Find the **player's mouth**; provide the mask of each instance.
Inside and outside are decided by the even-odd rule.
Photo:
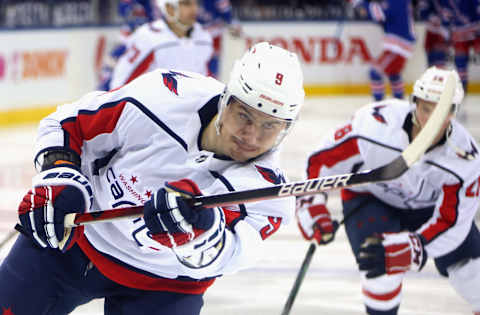
[[[240,139],[234,136],[233,139],[233,140],[236,145],[240,150],[240,151],[249,152],[256,152],[258,149],[258,147],[253,145],[250,145],[246,143]]]

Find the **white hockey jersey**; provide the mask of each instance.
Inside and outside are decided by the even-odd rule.
[[[49,148],[62,147],[75,151],[81,156],[82,172],[90,179],[94,192],[93,210],[144,204],[154,192],[164,186],[165,182],[188,178],[196,182],[204,195],[209,195],[263,187],[284,182],[284,175],[278,167],[278,151],[272,151],[251,162],[242,163],[202,150],[200,140],[201,133],[218,113],[218,100],[225,86],[214,79],[194,73],[158,69],[142,76],[119,89],[109,92],[91,92],[76,102],[58,107],[57,111],[41,121],[37,143],[37,156]],[[143,219],[123,219],[118,221],[92,224],[85,227],[85,237],[79,241],[80,247],[103,274],[114,281],[133,288],[193,293],[202,293],[213,281],[212,277],[250,267],[261,248],[264,239],[275,232],[281,224],[288,223],[294,214],[294,198],[281,198],[268,201],[260,201],[232,206],[224,208],[228,227],[225,247],[215,262],[203,268],[191,269],[181,264],[171,249],[162,246],[150,238]]]
[[[126,51],[119,59],[113,71],[110,85],[110,89],[116,88],[131,81],[142,74],[158,68],[182,70],[200,73],[206,76],[207,72],[207,64],[212,56],[213,50],[213,44],[211,36],[200,24],[195,23],[188,37],[179,38],[175,33],[174,34],[163,20],[157,20],[153,22],[145,24],[140,27],[126,39]]]
[[[397,208],[413,210],[434,206],[434,214],[417,232],[422,234],[426,240],[426,249],[430,257],[439,257],[455,249],[467,236],[479,204],[480,180],[480,160],[475,139],[454,119],[448,139],[445,137],[439,144],[432,148],[402,176],[395,180],[358,186],[350,189],[359,192],[368,192],[384,202]],[[308,160],[307,173],[309,178],[367,170],[379,167],[390,162],[400,154],[410,143],[409,130],[412,126],[412,113],[413,107],[408,101],[394,100],[387,100],[363,107],[356,112],[352,120],[329,134],[320,145],[319,150],[310,155]],[[464,153],[470,154],[474,159],[468,159]]]

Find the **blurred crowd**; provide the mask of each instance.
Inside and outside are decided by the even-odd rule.
[[[0,27],[7,28],[36,27],[57,27],[81,25],[110,25],[121,24],[123,20],[117,9],[121,0],[1,0],[0,5]],[[362,19],[351,8],[347,0],[231,0],[235,18],[242,21],[257,20],[315,20]]]
[[[384,77],[389,79],[396,97],[403,98],[403,83],[401,76],[403,66],[410,55],[416,40],[412,27],[416,21],[424,21],[426,25],[426,38],[424,43],[428,65],[443,67],[448,63],[454,63],[467,90],[468,65],[471,60],[478,64],[480,57],[480,0],[244,0],[198,0],[199,5],[198,22],[208,30],[214,39],[215,55],[219,50],[219,35],[225,29],[239,36],[241,30],[239,21],[320,21],[369,20],[380,25],[384,30],[386,38],[391,37],[390,41],[383,44],[395,57],[383,54],[373,64],[370,72],[372,92],[376,99],[382,99],[384,95]],[[54,27],[122,25],[128,35],[140,25],[160,18],[153,0],[1,0],[0,5],[0,28],[6,29]],[[213,74],[217,73],[218,63],[215,58],[210,67]],[[392,45],[400,48],[391,50]],[[392,62],[385,63],[386,58]],[[120,50],[118,55],[124,52]]]

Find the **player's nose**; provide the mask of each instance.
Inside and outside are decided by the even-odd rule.
[[[245,143],[255,144],[258,140],[260,137],[260,128],[255,125],[254,123],[249,123],[244,126],[241,130],[240,137],[243,139]]]

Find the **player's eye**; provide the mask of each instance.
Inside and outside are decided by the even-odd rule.
[[[245,113],[243,112],[239,112],[238,115],[239,119],[243,122],[250,122],[251,120],[249,116]]]
[[[270,130],[278,128],[279,124],[278,122],[266,122],[262,124],[263,129]]]

